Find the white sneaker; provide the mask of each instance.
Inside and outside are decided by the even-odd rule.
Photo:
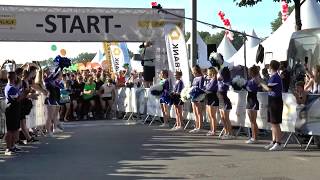
[[[281,151],[282,150],[282,146],[278,143],[276,143],[268,150],[271,151]]]
[[[168,128],[169,126],[169,124],[165,123],[164,123],[159,126],[161,127]]]
[[[76,118],[77,117],[77,113],[75,112],[73,112],[73,116]]]
[[[274,143],[272,141],[271,143],[263,147],[266,149],[267,150],[268,150],[274,146]]]
[[[208,131],[206,135],[207,136],[214,136],[216,134],[212,131]]]
[[[93,118],[93,116],[92,112],[89,112],[88,114],[89,118]]]
[[[177,128],[177,126],[174,126],[174,127],[169,130],[171,131],[175,131]]]
[[[247,143],[245,144],[256,144],[258,141],[253,138],[251,138],[245,142]]]
[[[53,133],[62,133],[64,131],[58,128],[54,128],[53,131]]]
[[[223,140],[229,140],[233,139],[233,136],[232,136],[228,134],[225,135],[220,138]]]
[[[14,155],[14,152],[12,150],[8,149],[6,149],[4,153],[5,156],[10,156]]]
[[[180,131],[184,129],[180,126],[181,127],[175,127],[177,128],[173,131]]]
[[[201,130],[197,128],[194,129],[188,132],[191,133],[197,133]]]
[[[117,118],[116,117],[112,117],[112,120],[117,120]]]

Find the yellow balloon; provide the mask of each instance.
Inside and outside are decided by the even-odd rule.
[[[65,49],[61,49],[60,52],[61,55],[64,56],[66,55],[66,50]]]

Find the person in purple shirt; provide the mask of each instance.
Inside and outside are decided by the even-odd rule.
[[[221,117],[224,127],[224,136],[220,137],[223,139],[230,139],[232,138],[231,134],[232,128],[231,123],[229,117],[230,110],[232,109],[232,105],[230,100],[227,95],[227,93],[229,90],[230,83],[231,81],[231,77],[230,70],[226,67],[224,67],[220,72],[218,80],[218,91],[219,105],[219,109]]]
[[[182,111],[183,103],[181,99],[180,98],[180,94],[184,86],[182,79],[181,81],[182,73],[181,71],[176,71],[175,74],[176,82],[174,88],[174,90],[170,95],[173,105],[174,103],[174,108],[176,116],[176,126],[171,129],[174,131],[178,131],[183,129],[182,124]]]
[[[207,134],[207,136],[214,136],[215,132],[217,128],[216,126],[217,122],[216,115],[219,105],[219,100],[217,94],[218,89],[218,85],[217,76],[218,72],[214,67],[207,69],[208,78],[207,85],[206,83],[205,90],[207,94],[206,99],[207,97],[207,104],[206,106],[208,114],[210,121],[210,130]]]
[[[251,78],[248,82],[247,80],[246,88],[248,92],[247,97],[247,102],[246,107],[248,116],[250,120],[252,133],[252,137],[248,140],[245,142],[248,144],[253,144],[257,143],[258,126],[257,125],[256,120],[257,116],[257,112],[259,109],[259,102],[257,98],[257,93],[261,88],[259,84],[260,75],[259,74],[259,68],[258,66],[254,66],[249,69],[249,75]]]
[[[192,130],[188,132],[192,133],[196,133],[200,131],[201,126],[203,119],[201,104],[201,102],[193,101],[192,104],[193,111],[195,119],[195,128]],[[204,82],[205,80],[201,71],[200,67],[197,65],[192,68],[192,72],[194,76],[193,83],[192,81],[192,86],[200,88],[200,89],[204,89]]]
[[[271,76],[269,80],[267,85],[261,82],[260,83],[264,90],[268,91],[268,122],[270,122],[272,127],[272,141],[269,145],[265,146],[265,149],[267,149],[271,151],[277,151],[282,149],[280,141],[281,139],[281,130],[280,125],[282,122],[283,103],[282,96],[282,81],[280,76],[278,72],[280,65],[279,61],[271,60],[269,68],[271,72]]]
[[[160,97],[160,102],[161,108],[163,115],[163,119],[164,123],[160,126],[163,127],[169,127],[168,121],[169,119],[169,109],[168,105],[170,100],[169,96],[170,88],[170,84],[168,78],[168,72],[167,70],[163,70],[160,72],[160,76],[161,82],[163,85],[163,91]]]

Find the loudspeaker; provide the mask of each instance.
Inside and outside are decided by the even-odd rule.
[[[207,53],[208,51],[207,57],[208,55],[207,59],[209,59],[210,54],[214,51],[215,52],[217,52],[217,48],[216,44],[208,44],[207,47]]]

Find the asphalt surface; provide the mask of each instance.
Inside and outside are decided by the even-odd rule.
[[[109,180],[132,179],[182,179],[239,180],[318,180],[320,176],[319,166],[320,158],[320,152],[313,146],[310,151],[302,151],[298,145],[292,144],[282,152],[269,152],[263,149],[265,141],[255,145],[248,145],[244,144],[245,137],[241,137],[234,140],[220,140],[216,137],[205,137],[206,130],[199,134],[191,135],[184,132],[172,132],[154,126],[150,127],[143,125],[129,125],[123,121],[93,121],[91,122],[73,122],[66,124],[65,132],[57,135],[53,138],[40,138],[41,142],[23,146],[24,152],[12,157],[6,157],[0,151],[0,180],[75,180]]]

